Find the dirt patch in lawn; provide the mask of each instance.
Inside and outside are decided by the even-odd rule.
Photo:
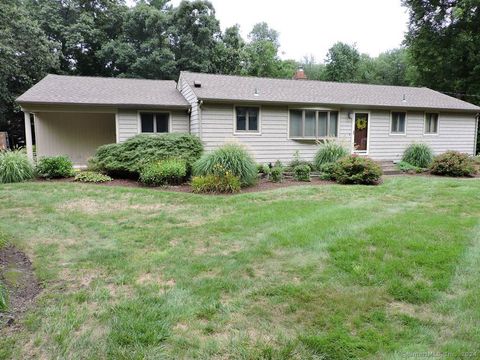
[[[8,308],[6,312],[0,312],[0,329],[6,326],[15,326],[18,318],[22,313],[30,307],[36,296],[40,293],[41,288],[39,283],[33,272],[32,265],[27,256],[22,252],[12,246],[6,246],[0,250],[0,281],[6,286],[8,295]]]

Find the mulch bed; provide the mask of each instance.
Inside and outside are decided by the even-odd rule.
[[[31,262],[28,258],[25,253],[17,249],[13,246],[9,245],[0,249],[0,279],[7,289],[8,295],[8,308],[7,312],[0,313],[0,329],[5,326],[16,327],[16,319],[26,310],[30,307],[41,290],[40,284],[34,274]],[[13,276],[6,276],[7,272],[15,275]]]

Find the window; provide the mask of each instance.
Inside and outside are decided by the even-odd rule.
[[[425,118],[425,134],[437,134],[438,132],[438,114],[436,113],[426,113]]]
[[[165,133],[169,132],[169,113],[140,113],[141,131],[143,133]]]
[[[404,112],[392,112],[391,117],[391,133],[394,134],[405,134],[406,132],[406,113]]]
[[[308,138],[336,137],[338,132],[338,112],[334,111],[299,110],[292,110],[290,112],[289,137],[292,138]]]
[[[236,107],[236,132],[259,132],[259,107]]]

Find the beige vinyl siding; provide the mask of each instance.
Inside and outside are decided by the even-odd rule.
[[[135,110],[118,109],[117,116],[118,142],[122,142],[136,135],[140,132],[139,123],[139,114],[142,110],[133,109]],[[172,132],[182,132],[189,133],[189,118],[186,110],[154,110],[158,112],[169,112],[171,116],[170,123]],[[154,111],[152,110],[143,110],[146,111]]]
[[[261,106],[260,123],[260,134],[234,134],[234,109],[233,105],[214,104],[204,104],[201,110],[202,132],[202,140],[207,151],[211,150],[227,142],[239,142],[247,146],[249,150],[257,162],[262,163],[274,162],[277,160],[287,163],[291,160],[294,152],[298,150],[301,158],[311,161],[314,156],[318,146],[314,141],[297,141],[288,139],[288,106]],[[346,112],[340,112],[339,119],[339,136],[341,140],[346,146],[350,146],[351,123],[346,117]]]
[[[35,114],[35,129],[37,157],[63,155],[68,155],[75,165],[86,165],[88,158],[92,156],[98,147],[102,145],[115,142],[115,114],[99,113],[53,112],[39,112]]]
[[[449,150],[453,150],[473,154],[474,145],[475,123],[474,114],[443,113],[439,113],[438,134],[424,134],[424,112],[407,112],[406,135],[394,135],[390,134],[390,111],[370,111],[371,115],[369,136],[370,138],[368,155],[372,158],[378,160],[400,160],[403,152],[408,145],[414,142],[421,142],[430,145],[436,155]]]
[[[191,106],[190,121],[190,133],[195,135],[200,136],[199,112],[198,101],[196,96],[191,88],[186,81],[181,78],[179,80],[179,89],[182,94]]]

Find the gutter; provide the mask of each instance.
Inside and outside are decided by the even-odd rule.
[[[475,116],[476,122],[475,127],[474,138],[474,142],[473,155],[475,156],[477,153],[477,146],[478,136],[480,117],[480,113],[477,113]],[[479,148],[479,152],[480,154],[480,150]]]

